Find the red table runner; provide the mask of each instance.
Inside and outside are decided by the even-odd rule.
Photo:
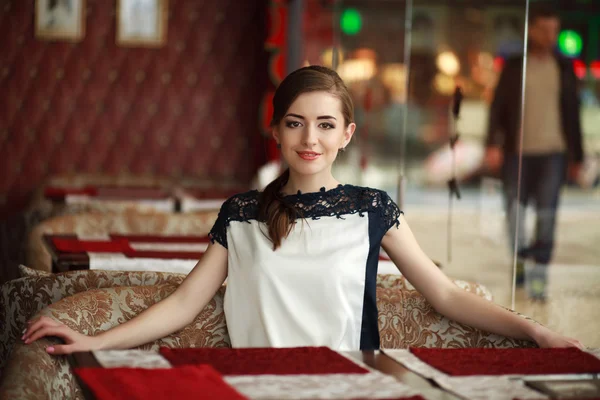
[[[72,253],[99,252],[106,252],[113,253],[130,251],[134,250],[129,245],[129,241],[121,239],[105,241],[101,240],[82,240],[53,237],[52,241],[57,250],[61,252]]]
[[[187,399],[205,399],[240,400],[247,399],[225,382],[222,378],[214,369],[207,365],[189,365],[176,368],[164,369],[118,368],[75,368],[74,371],[92,391],[98,400],[141,400],[152,399],[156,400]]]
[[[67,238],[53,237],[52,242],[57,251],[65,253],[84,253],[88,252],[109,253],[121,253],[128,257],[135,258],[151,258],[174,259],[200,259],[205,252],[192,251],[136,250],[131,247],[131,243],[183,243],[187,244],[192,243],[209,243],[208,237],[174,237],[144,236],[138,235],[134,236],[118,235],[111,235],[112,240],[80,240],[76,238]]]
[[[223,349],[215,348],[198,348],[176,349],[162,347],[159,352],[174,366],[194,364],[209,364],[223,375],[281,375],[354,373],[363,374],[369,371],[327,347],[272,348]]]
[[[532,349],[524,348],[496,349],[481,348],[447,349],[413,348],[409,350],[420,359],[438,370],[453,376],[488,375],[505,375],[554,374],[600,373],[600,360],[592,355],[575,348]]]

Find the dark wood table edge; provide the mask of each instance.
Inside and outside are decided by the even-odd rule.
[[[391,376],[397,380],[416,390],[426,390],[430,392],[429,394],[435,394],[436,398],[440,398],[452,400],[465,399],[464,397],[452,391],[442,387],[434,380],[426,377],[408,368],[401,363],[385,353],[385,349],[380,350],[362,351],[347,351],[343,353],[357,360],[378,371]],[[412,386],[405,382],[407,379],[416,380],[420,383],[416,386]]]
[[[77,238],[77,234],[44,234],[42,237],[47,250],[50,254],[52,262],[52,273],[58,273],[79,270],[89,270],[89,257],[87,253],[62,253],[57,250],[52,240],[54,238],[61,238],[70,239]]]
[[[90,351],[85,352],[78,352],[70,354],[66,356],[72,372],[74,377],[82,392],[84,399],[89,400],[95,400],[96,398],[93,392],[81,378],[76,374],[75,375],[74,369],[79,368],[102,368],[101,364],[97,360],[93,353]]]

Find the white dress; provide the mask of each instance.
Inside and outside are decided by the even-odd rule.
[[[224,305],[227,326],[233,347],[276,347],[325,346],[340,350],[367,350],[379,348],[378,315],[376,301],[376,279],[381,241],[388,229],[399,224],[400,210],[384,191],[349,185],[340,185],[334,189],[311,193],[283,196],[284,200],[295,207],[303,218],[298,218],[291,232],[275,252],[264,222],[259,221],[259,206],[260,192],[252,191],[233,196],[224,203],[210,235],[211,239],[228,249],[228,277]]]

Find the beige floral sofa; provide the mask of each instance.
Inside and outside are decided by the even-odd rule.
[[[25,346],[19,338],[27,320],[42,315],[56,319],[85,334],[94,335],[130,319],[151,305],[171,294],[185,276],[177,274],[149,272],[77,271],[60,274],[50,274],[21,267],[24,278],[5,283],[0,300],[0,318],[6,321],[8,327],[0,332],[1,350],[0,368],[4,367],[0,376],[0,398],[28,399],[32,398],[81,398],[81,392],[70,371],[66,357],[48,355],[44,350],[50,343],[56,343],[56,339],[46,338]],[[533,343],[488,334],[449,320],[437,313],[418,292],[408,289],[404,277],[396,275],[380,275],[378,281],[377,294],[381,343],[383,348],[406,348],[410,346],[445,347],[514,347],[533,346]],[[228,347],[230,344],[223,312],[223,286],[193,323],[177,333],[141,347],[147,349],[156,349],[160,346],[179,347]],[[477,284],[460,283],[465,289],[486,297],[489,292]]]
[[[0,327],[0,374],[15,342],[20,337],[26,321],[48,306],[62,299],[88,290],[115,287],[148,286],[165,284],[174,285],[180,284],[185,279],[185,274],[145,271],[104,271],[100,270],[86,271],[74,271],[56,274],[31,269],[22,265],[19,267],[22,278],[7,282],[0,287],[0,320],[5,321]],[[394,288],[400,290],[415,291],[402,275],[378,275],[377,286],[383,288]],[[454,280],[455,284],[465,290],[492,301],[492,296],[488,289],[482,285],[460,280]]]
[[[205,236],[209,233],[218,215],[218,211],[208,211],[184,214],[164,213],[142,213],[133,211],[114,213],[86,213],[60,216],[43,221],[34,228],[29,235],[26,247],[26,253],[27,265],[32,268],[44,271],[51,272],[52,268],[51,257],[43,240],[43,234],[75,234],[89,237],[103,235],[110,233],[127,234],[136,234],[187,235]]]

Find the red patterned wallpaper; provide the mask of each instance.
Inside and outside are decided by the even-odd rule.
[[[248,182],[264,157],[264,137],[259,134],[259,103],[268,83],[267,56],[265,49],[267,0],[169,0],[167,45],[158,49],[126,48],[115,45],[115,0],[87,0],[86,31],[83,41],[76,43],[42,41],[34,37],[34,0],[3,0],[0,4],[0,210],[20,208],[34,188],[49,174],[80,172],[117,174],[123,172],[233,180]]]

